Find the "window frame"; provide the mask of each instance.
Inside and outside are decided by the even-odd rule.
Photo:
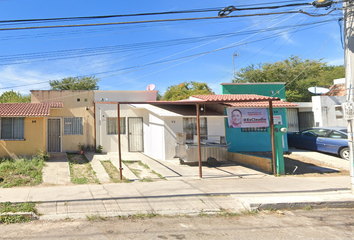
[[[83,128],[84,124],[83,121],[83,117],[64,117],[63,124],[64,125],[63,130],[63,135],[83,135]],[[70,132],[71,133],[68,133],[66,125],[71,125]],[[80,121],[80,124],[75,123],[75,121]],[[70,124],[67,122],[69,122],[68,119],[70,119]],[[78,130],[77,127],[77,126],[80,126]]]
[[[118,130],[117,117],[107,117],[106,120],[106,134],[109,135],[116,135],[118,134]],[[126,134],[126,117],[120,117],[120,134],[122,135]],[[110,126],[110,122],[111,123],[114,122],[115,124],[114,126]],[[114,131],[112,131],[112,129],[109,128],[114,128]]]
[[[183,117],[183,133],[186,133],[186,140],[194,140],[194,135],[197,135],[197,118],[195,117]],[[208,131],[207,121],[207,117],[200,117],[200,131],[201,139],[207,139]],[[191,124],[193,125],[192,130],[190,126],[189,128],[187,129],[191,129],[191,131],[191,132],[186,131],[186,126]],[[191,135],[192,135],[192,139],[187,137]],[[188,120],[189,122],[189,123],[187,122]],[[204,124],[203,122],[204,120]]]
[[[1,117],[1,124],[0,139],[3,140],[25,140],[25,117]],[[4,121],[4,119],[11,119],[11,138],[3,138],[4,132],[3,134],[3,129],[7,129],[8,131],[8,127],[3,127]],[[21,127],[17,130],[15,129],[15,125],[14,120],[20,120]],[[21,138],[15,138],[14,135],[15,135],[15,131],[21,131],[20,136],[21,134]],[[16,135],[18,134],[17,132]]]

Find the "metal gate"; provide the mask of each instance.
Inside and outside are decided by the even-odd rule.
[[[309,128],[314,127],[314,116],[313,112],[299,112],[299,130],[301,131]]]
[[[289,108],[287,110],[288,131],[289,132],[298,132],[299,130],[299,122],[298,113],[298,109],[294,108],[295,109]]]
[[[48,147],[47,151],[50,152],[61,152],[61,136],[60,119],[48,119],[48,132],[47,141]]]
[[[129,136],[128,134],[129,147],[128,151],[131,152],[142,152],[143,150],[143,118],[139,117],[132,117],[128,118],[128,130]]]

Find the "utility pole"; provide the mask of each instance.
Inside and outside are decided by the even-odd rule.
[[[234,53],[233,56],[233,65],[234,79],[234,81],[236,76],[235,67],[235,60],[234,60],[236,56],[237,58],[238,54],[239,53]]]
[[[345,46],[345,67],[346,93],[346,98],[347,102],[342,104],[345,119],[347,119],[348,123],[347,127],[348,129],[348,135],[349,157],[350,167],[351,189],[353,195],[354,193],[354,170],[353,137],[353,132],[354,110],[354,80],[353,75],[354,51],[354,36],[353,29],[354,25],[353,23],[354,19],[353,17],[354,9],[353,0],[348,1],[343,3],[344,10],[343,11],[344,32]]]

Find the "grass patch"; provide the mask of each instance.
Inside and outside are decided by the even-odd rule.
[[[93,170],[91,165],[87,159],[84,155],[72,154],[68,154],[69,165],[70,169],[71,182],[76,184],[80,184],[99,183],[98,178],[97,180],[96,174]]]
[[[92,221],[98,221],[99,220],[104,221],[107,219],[105,217],[97,215],[88,215],[86,216],[87,220]]]
[[[32,212],[37,213],[37,211],[35,207],[35,203],[14,203],[6,202],[4,203],[0,203],[0,213],[7,213],[12,212],[10,213],[21,212]]]
[[[23,158],[21,159],[0,159],[0,186],[4,188],[8,188],[18,186],[16,187],[23,186],[33,186],[42,183],[42,170],[44,166],[45,162],[43,158],[39,157],[34,157],[30,159]]]
[[[0,203],[0,213],[2,214],[7,213],[26,212],[30,212],[37,213],[37,211],[35,207],[35,203],[13,203],[8,202],[4,203]],[[20,223],[32,221],[30,217],[25,217],[21,215],[10,215],[5,214],[5,215],[0,216],[0,223],[10,224],[11,223]]]
[[[31,219],[27,217],[25,217],[21,215],[3,215],[5,216],[0,216],[0,223],[10,224],[13,223],[22,223],[31,221]]]
[[[153,170],[152,169],[152,173],[156,174],[160,179],[166,180],[166,178],[161,175],[162,174],[157,173]]]
[[[133,173],[143,182],[152,182],[156,177],[166,180],[162,175],[157,173],[153,170],[151,170],[149,166],[141,161],[126,160],[124,161],[123,161],[128,167],[131,171]]]
[[[112,182],[119,183],[131,183],[131,181],[123,176],[123,180],[120,180],[120,173],[117,168],[113,165],[111,161],[107,160],[105,161],[101,161],[101,163],[105,170],[109,176]]]
[[[142,166],[147,169],[151,169],[150,168],[147,164],[142,163],[139,159],[138,163],[141,167]]]
[[[313,207],[310,205],[308,205],[304,207],[303,210],[313,210]]]
[[[118,216],[116,217],[123,220],[132,219],[148,219],[156,217],[158,217],[162,216],[156,213],[152,212],[150,213],[145,213],[147,214],[139,213],[133,215],[125,216]]]

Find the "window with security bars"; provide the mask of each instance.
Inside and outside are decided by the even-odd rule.
[[[118,134],[117,128],[118,129],[117,117],[109,117],[106,119],[107,125],[107,134],[109,135]],[[125,134],[126,132],[126,124],[125,117],[121,117],[123,118],[120,118],[120,134]]]
[[[81,117],[74,117],[70,118],[64,118],[64,135],[83,135],[83,118]]]
[[[242,127],[241,132],[267,132],[267,128],[265,127],[252,127],[250,128],[243,128]]]
[[[1,139],[8,140],[24,140],[24,118],[1,118]]]
[[[186,139],[191,140],[193,140],[195,134],[196,136],[197,134],[197,119],[195,118],[183,118],[183,132],[186,133]],[[207,137],[207,118],[200,118],[200,131],[201,139],[206,139]]]

